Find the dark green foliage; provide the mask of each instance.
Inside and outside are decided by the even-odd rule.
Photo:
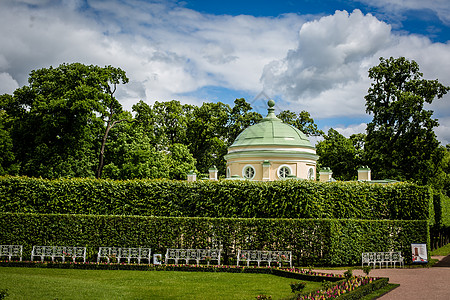
[[[442,159],[438,141],[433,129],[439,125],[437,119],[433,119],[433,111],[425,109],[427,104],[431,104],[435,99],[441,98],[449,91],[450,87],[443,85],[436,80],[429,80],[423,79],[423,74],[419,72],[419,65],[414,61],[408,61],[404,56],[396,59],[392,57],[388,59],[380,58],[380,65],[370,68],[369,77],[374,81],[371,85],[366,96],[366,112],[373,115],[373,119],[367,126],[367,135],[365,145],[365,153],[375,178],[381,179],[386,178],[413,181],[423,185],[428,184],[432,181],[433,176]]]
[[[290,283],[290,285],[292,293],[298,293],[300,292],[305,288],[306,284],[307,283],[303,282],[299,281],[300,282],[294,282]]]
[[[367,275],[365,276],[368,276],[371,270],[371,269],[370,265],[367,265],[362,268],[363,272]]]
[[[426,220],[433,216],[431,196],[431,192],[429,188],[406,183],[384,185],[353,182],[318,183],[320,182],[290,180],[265,183],[244,181],[200,181],[194,182],[159,180],[135,180],[119,181],[88,179],[63,179],[51,180],[20,177],[0,177],[0,211],[8,212],[61,213],[84,214],[125,215],[192,217],[282,218],[335,218]]]
[[[0,292],[0,299],[4,299],[9,295],[8,293],[8,289],[1,289]]]
[[[350,269],[348,269],[345,273],[344,271],[344,275],[347,281],[349,281],[353,276],[352,270]]]
[[[440,228],[449,227],[450,227],[450,197],[447,196],[441,193],[436,193],[433,198],[434,202],[435,218],[435,225]]]
[[[330,167],[333,172],[333,177],[337,180],[355,180],[357,176],[357,169],[366,163],[363,159],[363,152],[362,148],[364,143],[364,134],[353,135],[348,139],[332,128],[328,130],[328,135],[324,135],[324,140],[317,143],[316,148],[317,153],[319,156],[318,164],[325,167]]]
[[[297,116],[297,113],[289,111],[290,110],[286,110],[281,112],[276,116],[284,122],[298,129],[308,136],[320,136],[325,135],[323,131],[318,129],[316,125],[308,112],[303,110]]]
[[[0,241],[4,244],[24,244],[24,259],[28,259],[33,245],[56,245],[87,246],[87,257],[88,261],[95,261],[99,246],[140,247],[150,247],[153,253],[165,253],[167,248],[207,248],[221,245],[223,250],[223,261],[226,265],[231,258],[235,258],[237,249],[247,249],[284,250],[292,251],[294,265],[326,265],[330,266],[347,265],[360,265],[361,252],[401,250],[408,264],[411,242],[427,242],[429,236],[427,221],[350,220],[306,219],[269,219],[185,218],[128,216],[77,215],[59,214],[30,214],[0,213]]]

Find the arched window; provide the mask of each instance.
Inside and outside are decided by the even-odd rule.
[[[314,172],[314,168],[310,167],[308,171],[307,178],[310,180],[314,180],[315,178]]]
[[[247,165],[243,168],[242,175],[245,179],[253,179],[255,176],[255,172],[256,174],[254,167],[250,165]]]
[[[292,174],[292,172],[291,168],[287,165],[283,165],[279,167],[277,173],[278,177],[281,179],[287,178],[288,176]]]

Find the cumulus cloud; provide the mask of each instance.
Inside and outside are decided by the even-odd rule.
[[[358,10],[353,12],[337,11],[334,15],[323,17],[317,20],[304,24],[299,33],[299,41],[297,47],[289,50],[283,59],[273,61],[265,67],[261,79],[266,90],[271,94],[276,94],[290,102],[290,106],[308,110],[314,118],[347,117],[366,117],[364,97],[371,83],[368,77],[369,68],[379,63],[379,57],[398,57],[403,56],[417,61],[426,79],[439,79],[443,84],[450,85],[450,75],[447,71],[450,67],[450,44],[432,43],[427,37],[412,35],[403,35],[392,33],[390,26],[369,14],[365,15]],[[449,97],[445,95],[445,99],[436,100],[430,107],[438,118],[450,114]]]
[[[0,94],[12,94],[19,86],[18,84],[9,74],[5,73],[0,73],[0,92],[1,90]]]
[[[371,83],[367,76],[368,69],[378,63],[378,57],[403,56],[417,61],[426,78],[439,80],[450,86],[450,44],[434,43],[425,37],[395,33],[388,24],[358,10],[351,12],[337,11],[332,15],[321,17],[286,14],[276,17],[233,16],[204,14],[182,7],[179,1],[115,0],[108,1],[94,0],[85,1],[77,0],[2,0],[0,6],[0,94],[10,93],[19,86],[25,85],[31,70],[73,62],[120,67],[127,72],[130,82],[118,90],[117,95],[127,110],[140,99],[149,102],[176,99],[186,103],[200,104],[204,100],[196,92],[212,87],[242,91],[250,95],[257,95],[262,91],[277,99],[280,109],[307,110],[316,119],[335,117],[357,117],[365,116],[364,97]],[[450,115],[449,97],[434,103],[431,107],[438,118]],[[419,1],[401,1],[396,4],[407,3],[411,7],[421,8]],[[432,7],[438,9],[443,2],[432,0]],[[219,99],[230,102],[234,99]]]
[[[371,15],[363,15],[359,9],[350,14],[345,11],[338,11],[334,14],[303,25],[299,33],[299,42],[297,48],[290,50],[284,59],[271,62],[265,68],[261,79],[266,89],[276,94],[282,94],[288,101],[300,103],[306,107],[313,115],[324,117],[330,117],[342,114],[359,114],[365,111],[361,103],[361,91],[368,88],[367,70],[372,61],[375,54],[386,47],[391,41],[390,26],[378,20]]]
[[[377,7],[385,12],[389,12],[389,14],[393,14],[400,15],[409,10],[420,11],[424,11],[426,10],[431,11],[438,16],[441,21],[446,24],[450,26],[450,8],[448,0],[429,0],[425,1],[421,0],[380,0],[376,1],[370,0],[356,0],[356,2],[364,3],[372,7]]]
[[[439,118],[440,127],[436,128],[435,132],[439,141],[441,142],[441,144],[445,146],[445,145],[450,144],[450,117]]]
[[[127,110],[140,99],[149,101],[179,99],[181,95],[192,92],[206,86],[216,86],[258,93],[262,88],[259,78],[265,64],[280,57],[296,44],[296,34],[304,22],[297,14],[286,14],[276,18],[245,16],[219,16],[203,14],[181,7],[170,1],[104,1],[94,0],[85,2],[73,0],[43,2],[31,0],[0,2],[0,35],[5,42],[0,43],[0,72],[7,74],[21,85],[25,84],[30,70],[73,62],[101,65],[111,65],[122,68],[130,78],[130,82],[118,92]],[[8,63],[2,65],[2,56]]]

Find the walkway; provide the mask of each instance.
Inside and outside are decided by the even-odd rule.
[[[440,299],[446,300],[450,299],[450,256],[445,257],[433,257],[441,260],[431,268],[396,268],[372,269],[368,275],[372,277],[388,277],[390,283],[400,284],[400,286],[378,299],[389,300],[393,299],[398,300],[406,299],[410,300],[415,299],[425,300]],[[338,273],[342,274],[347,270],[316,270],[319,272]],[[353,275],[363,276],[365,275],[362,270],[354,270]]]

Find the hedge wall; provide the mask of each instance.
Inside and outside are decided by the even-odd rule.
[[[219,243],[224,248],[224,264],[233,264],[237,249],[293,250],[294,265],[298,266],[321,265],[333,266],[342,265],[359,265],[361,261],[361,253],[371,251],[402,251],[406,261],[410,260],[410,243],[429,243],[429,231],[427,221],[324,219],[265,219],[187,218],[130,216],[42,214],[0,213],[0,244],[23,244],[25,259],[29,256],[33,245],[51,245],[84,246],[88,247],[88,260],[95,261],[95,255],[99,246],[151,247],[153,253],[165,253],[167,248],[202,248],[217,247]]]
[[[440,228],[450,227],[450,198],[447,196],[441,193],[435,193],[433,199],[434,203],[435,219],[435,225]]]
[[[198,181],[193,183],[184,181],[140,180],[118,181],[87,179],[66,179],[50,180],[20,177],[0,177],[0,212],[49,213],[160,216],[183,217],[291,218],[336,218],[422,220],[434,219],[432,193],[429,188],[406,183],[399,183],[386,185],[351,182],[324,183],[292,180],[268,182],[232,181]]]

